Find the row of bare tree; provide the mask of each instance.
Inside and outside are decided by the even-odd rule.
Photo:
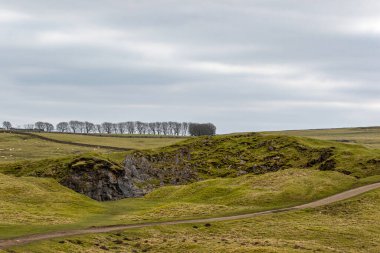
[[[120,123],[103,122],[102,124],[96,124],[86,121],[81,121],[73,120],[68,122],[61,122],[57,124],[55,129],[51,123],[39,121],[34,124],[28,124],[24,126],[25,129],[52,132],[55,130],[64,133],[81,133],[88,134],[92,133],[121,134],[140,134],[167,135],[184,136],[189,135],[193,136],[208,135],[216,135],[216,128],[213,124],[209,123],[204,124],[183,122],[182,123],[176,122],[151,122],[149,123],[137,121],[120,122]],[[8,130],[12,128],[12,124],[7,121],[3,121],[3,127]]]

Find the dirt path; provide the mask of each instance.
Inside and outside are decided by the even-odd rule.
[[[27,236],[6,240],[0,240],[0,249],[3,249],[36,241],[61,237],[94,233],[100,233],[137,228],[165,225],[185,224],[192,223],[203,223],[212,222],[233,220],[250,218],[258,216],[295,210],[299,210],[318,207],[330,204],[336,202],[348,199],[369,191],[380,188],[380,183],[375,183],[350,190],[316,201],[306,204],[288,208],[279,209],[247,214],[230,216],[211,218],[207,218],[187,220],[179,220],[160,222],[154,222],[138,224],[122,225],[103,227],[94,227],[85,229],[55,232]]]

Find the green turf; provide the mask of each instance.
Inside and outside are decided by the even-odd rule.
[[[316,209],[277,214],[272,214],[249,219],[211,223],[209,227],[204,224],[195,224],[160,226],[137,229],[131,229],[118,232],[78,236],[42,241],[19,247],[12,248],[13,252],[55,252],[121,252],[234,252],[244,252],[271,253],[278,252],[282,253],[295,252],[340,252],[349,253],[366,252],[375,253],[380,252],[380,224],[378,220],[380,216],[380,190],[376,190],[348,200]]]
[[[308,202],[364,184],[380,181],[380,151],[360,146],[320,140],[279,135],[245,134],[193,138],[154,150],[134,151],[129,152],[156,161],[157,169],[165,169],[174,166],[179,170],[186,166],[195,170],[204,181],[178,186],[166,186],[155,190],[143,198],[127,199],[109,202],[96,202],[61,186],[52,179],[34,177],[51,177],[59,180],[67,171],[68,164],[79,157],[86,157],[109,160],[120,168],[127,152],[95,152],[59,157],[48,153],[43,156],[51,158],[0,164],[0,172],[8,174],[0,176],[0,238],[7,238],[34,233],[94,226],[194,218],[238,214],[291,206]],[[93,253],[93,241],[89,244],[66,243],[58,247],[72,247],[64,250],[79,250],[86,246]],[[328,159],[334,161],[334,166],[325,169],[318,161],[325,152],[330,154]],[[177,240],[166,236],[162,239],[159,235],[149,234],[150,229],[136,231],[142,238],[151,236],[160,240]],[[203,250],[197,243],[185,244],[185,249]],[[44,243],[37,247],[35,243],[30,249],[43,252]],[[43,150],[30,148],[30,153],[43,154]],[[182,244],[173,242],[173,253]],[[222,241],[211,246],[218,253],[219,246]],[[228,227],[221,227],[220,233],[227,233]],[[120,139],[115,137],[100,137],[84,136],[94,138],[107,138]],[[268,243],[269,239],[263,239],[259,244]],[[181,155],[185,160],[177,162]],[[170,246],[164,243],[163,250]],[[26,160],[33,155],[25,155]],[[183,229],[178,225],[179,232]],[[254,230],[248,233],[258,233]],[[197,241],[203,241],[196,236]],[[284,224],[288,229],[290,225]],[[308,227],[299,225],[304,229]]]
[[[94,225],[105,225],[177,219],[183,219],[199,217],[208,217],[250,212],[290,206],[315,200],[350,188],[360,182],[355,178],[335,172],[324,172],[313,170],[290,169],[263,175],[247,175],[231,179],[212,179],[183,186],[167,187],[155,190],[144,198],[126,199],[108,202],[97,202],[61,186],[52,179],[25,177],[17,177],[1,175],[0,180],[0,239],[29,233],[73,228],[86,227]]]
[[[66,134],[54,133],[35,133],[38,135],[49,138],[62,141],[72,142],[86,144],[107,146],[114,147],[122,148],[139,149],[149,149],[161,147],[173,144],[186,139],[187,138],[158,137],[150,136],[149,138],[141,136],[140,139],[138,136],[134,136],[134,138],[123,138],[127,136],[122,136],[116,135],[108,137],[92,135]]]
[[[33,160],[52,157],[60,157],[68,155],[85,153],[88,152],[107,152],[107,150],[101,149],[97,149],[72,145],[62,144],[56,143],[35,138],[29,136],[0,132],[0,163],[7,163],[17,161]]]

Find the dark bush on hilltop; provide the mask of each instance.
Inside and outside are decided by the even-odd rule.
[[[211,136],[216,134],[216,126],[210,123],[201,124],[197,123],[190,123],[189,126],[189,134],[192,136],[198,136],[207,135]]]

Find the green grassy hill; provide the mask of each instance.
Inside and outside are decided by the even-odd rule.
[[[207,179],[233,177],[249,174],[262,174],[295,168],[309,170],[334,171],[357,178],[365,178],[380,175],[380,151],[375,149],[369,149],[361,146],[289,136],[255,134],[246,134],[192,138],[173,145],[156,149],[103,154],[99,153],[89,153],[82,155],[71,156],[60,158],[51,158],[34,161],[25,161],[9,164],[0,165],[0,172],[20,176],[51,177],[70,186],[71,175],[96,174],[100,168],[107,168],[111,171],[124,171],[124,162],[126,154],[130,163],[129,167],[133,166],[144,175],[145,181],[137,180],[134,186],[149,190],[166,185],[172,185],[189,183]],[[80,186],[98,184],[89,178],[80,176],[83,180],[75,183],[75,189],[79,192],[86,192]],[[103,175],[94,176],[99,178]]]
[[[28,173],[23,173],[24,169],[28,172],[38,170],[40,175],[44,174],[43,170],[53,167],[62,167],[60,160],[65,161],[76,159],[81,156],[80,153],[93,151],[83,157],[98,157],[111,160],[121,164],[126,154],[131,154],[137,157],[143,157],[152,163],[157,170],[161,169],[170,168],[181,170],[185,167],[189,167],[198,173],[201,179],[241,175],[247,173],[259,174],[290,168],[306,168],[337,171],[360,178],[380,174],[380,151],[376,149],[370,149],[357,145],[352,145],[331,141],[325,141],[306,138],[280,135],[246,134],[191,138],[166,147],[157,148],[152,150],[146,150],[127,152],[101,152],[86,148],[78,147],[78,154],[60,158],[65,152],[57,155],[55,149],[71,148],[75,146],[44,141],[40,141],[48,146],[38,146],[38,140],[16,135],[0,134],[0,145],[9,149],[0,150],[0,152],[15,152],[12,156],[16,160],[28,159],[26,162],[13,163],[5,166],[0,166],[0,171],[7,171],[12,174],[12,169],[19,175],[36,175]],[[128,138],[83,136],[90,138],[124,140],[130,141]],[[42,161],[31,161],[30,158],[38,157],[50,157]],[[150,140],[154,138],[146,138],[143,140]],[[172,142],[164,142],[168,145]],[[57,144],[59,148],[55,148]]]
[[[251,212],[291,206],[307,202],[334,194],[361,184],[361,180],[336,172],[325,172],[313,170],[291,169],[282,171],[260,175],[246,175],[235,178],[226,178],[212,179],[187,185],[163,187],[154,191],[143,198],[133,198],[107,202],[98,202],[65,188],[52,179],[29,177],[14,177],[0,174],[0,239],[32,233],[83,227],[129,223],[139,223],[149,221],[159,221],[183,218],[208,217]]]
[[[109,153],[90,153],[38,160],[23,161],[0,164],[0,197],[0,239],[33,233],[94,226],[217,216],[236,214],[286,207],[308,202],[364,184],[380,181],[380,151],[355,145],[297,137],[256,134],[243,134],[193,138],[169,146],[151,150]],[[173,252],[182,244],[175,240],[183,240],[181,233],[189,233],[191,240],[183,244],[190,253],[192,248],[207,251],[198,242],[203,242],[203,238],[209,238],[211,248],[217,252],[226,244],[220,240],[224,235],[232,248],[236,243],[232,240],[249,245],[258,241],[258,249],[273,250],[282,245],[279,241],[285,241],[284,247],[309,247],[314,250],[321,246],[317,239],[313,236],[314,247],[306,236],[299,235],[301,228],[324,232],[332,220],[328,216],[303,211],[296,214],[303,223],[297,223],[296,218],[287,215],[271,216],[268,228],[261,224],[262,234],[256,229],[250,228],[238,223],[228,222],[208,230],[204,228],[194,230],[186,226],[180,226],[164,229],[164,234],[158,235],[160,229],[140,229],[131,233],[140,238],[156,238],[150,244],[163,250],[170,248]],[[165,170],[180,171],[190,169],[196,173],[201,181],[180,185],[158,187],[144,197],[105,202],[97,202],[62,186],[57,182],[73,169],[72,164],[79,159],[83,168],[88,160],[92,165],[98,161],[106,161],[122,170],[125,154],[150,164],[157,174]],[[85,249],[92,252],[99,250],[98,238],[102,238],[107,247],[123,247],[107,239],[118,237],[98,235],[94,236],[81,237],[82,243],[72,243],[68,241],[62,244],[55,241],[24,247],[34,253],[54,250],[80,251]],[[296,228],[293,232],[294,236],[299,236],[299,240],[291,240],[287,238],[285,228],[289,229],[291,223]],[[123,245],[126,250],[134,249],[142,250],[143,243],[138,239],[134,239],[140,246]],[[307,221],[314,222],[314,216],[321,218],[321,222],[307,228]],[[282,226],[277,234],[272,225],[277,222]],[[206,231],[213,231],[221,236],[214,238]],[[373,233],[362,234],[364,242]],[[175,230],[179,232],[178,237],[171,235]],[[322,209],[329,213],[338,212],[328,209]],[[282,221],[277,221],[275,217],[284,217]],[[245,246],[241,244],[241,251],[244,252]],[[251,225],[259,220],[253,218]],[[255,240],[250,240],[248,235],[252,235]],[[342,207],[338,213],[345,213]],[[164,242],[161,246],[157,246],[159,242]],[[346,247],[341,245],[339,249]]]
[[[58,184],[54,179],[29,177],[17,177],[0,174],[0,237],[9,236],[33,232],[44,231],[49,231],[49,226],[57,226],[78,223],[95,214],[102,213],[104,209],[101,204]]]
[[[370,149],[357,145],[352,145],[329,141],[325,141],[306,138],[280,135],[266,135],[254,133],[246,134],[224,135],[219,136],[194,138],[166,147],[153,150],[132,152],[138,157],[143,157],[152,162],[157,168],[164,169],[170,167],[188,167],[197,171],[202,178],[235,176],[247,173],[259,174],[291,168],[303,168],[336,171],[359,178],[376,175],[380,175],[380,150]]]

